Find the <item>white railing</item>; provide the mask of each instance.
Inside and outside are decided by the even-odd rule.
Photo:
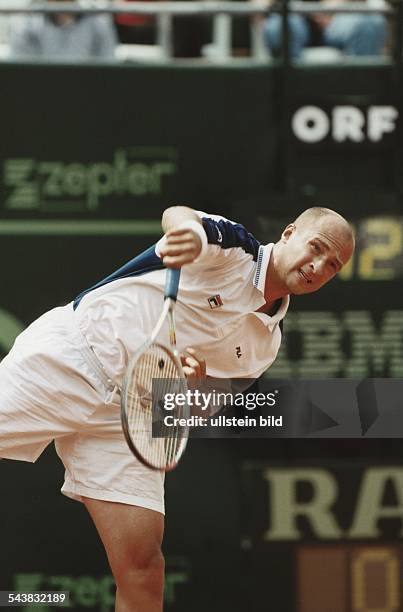
[[[150,2],[125,2],[102,0],[79,0],[75,2],[28,2],[24,0],[0,0],[0,15],[56,13],[61,12],[95,14],[130,14],[156,16],[156,48],[159,52],[154,56],[158,59],[170,59],[173,54],[173,40],[172,19],[176,16],[213,16],[213,41],[210,47],[214,49],[214,59],[224,61],[231,57],[232,45],[232,18],[241,16],[250,17],[266,15],[268,11],[279,12],[283,10],[280,3],[269,3],[264,0],[240,1],[220,1],[210,0],[190,2],[185,1],[171,2],[166,1]],[[374,13],[392,15],[396,11],[381,0],[377,0],[375,6],[365,2],[346,2],[328,6],[313,2],[304,2],[297,0],[289,0],[288,11],[301,14],[324,13]],[[262,36],[261,25],[257,19],[250,19],[251,35],[251,57],[257,61],[267,58]]]
[[[268,10],[275,12],[281,12],[282,8],[280,4],[275,3],[271,6],[265,1],[241,2],[211,0],[190,2],[183,1],[173,2],[161,1],[153,3],[149,2],[115,2],[103,0],[83,0],[75,2],[61,2],[31,3],[21,6],[16,6],[15,2],[2,2],[0,6],[0,13],[12,14],[25,13],[58,13],[62,12],[95,14],[104,13],[128,13],[146,15],[158,15],[162,13],[168,15],[179,16],[227,14],[232,16],[265,14]],[[305,2],[297,0],[290,0],[288,4],[289,11],[302,14],[319,13],[380,13],[389,14],[393,13],[393,9],[387,5],[374,7],[364,2],[342,2],[332,5],[321,5],[316,2]]]

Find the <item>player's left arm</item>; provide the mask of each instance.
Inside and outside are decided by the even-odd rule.
[[[188,347],[185,352],[180,354],[180,357],[184,373],[187,379],[187,381],[193,384],[200,381],[204,381],[206,374],[206,362],[204,358],[201,353],[193,348]]]

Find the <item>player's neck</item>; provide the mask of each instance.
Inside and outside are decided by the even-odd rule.
[[[266,302],[263,306],[256,310],[256,312],[261,312],[270,316],[271,316],[275,315],[279,308],[281,304],[281,300],[279,298],[278,300],[274,300],[269,302]]]

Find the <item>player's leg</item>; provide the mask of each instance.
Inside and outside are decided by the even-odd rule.
[[[128,447],[123,435],[120,419],[120,405],[115,403],[100,405],[88,420],[87,425],[74,435],[61,438],[56,441],[56,449],[66,468],[65,481],[62,491],[70,497],[84,502],[94,522],[105,547],[118,590],[117,597],[117,612],[162,612],[164,565],[161,549],[164,521],[164,474],[147,468],[134,457]]]
[[[161,550],[161,546],[163,534],[164,518],[161,513],[141,507],[87,498],[82,498],[93,520],[105,547],[109,562],[117,585],[116,612],[161,612],[163,607],[164,561]]]
[[[102,382],[90,369],[80,351],[80,343],[84,342],[70,327],[71,313],[68,306],[55,309],[44,314],[19,335],[8,355],[0,362],[0,457],[30,461],[35,461],[52,440],[72,433],[84,426],[97,405],[104,400],[107,391],[103,389]]]

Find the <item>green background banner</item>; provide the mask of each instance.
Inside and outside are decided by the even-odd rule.
[[[403,146],[398,115],[401,105],[400,75],[390,66],[359,66],[281,70],[279,66],[231,67],[58,66],[1,64],[0,68],[1,94],[0,191],[2,217],[156,218],[168,203],[186,202],[202,209],[218,209],[224,214],[238,212],[253,217],[255,211],[291,212],[316,198],[328,198],[336,208],[350,212],[377,212],[380,207],[395,211],[401,199],[401,167]],[[314,115],[297,113],[307,107],[315,107]]]

